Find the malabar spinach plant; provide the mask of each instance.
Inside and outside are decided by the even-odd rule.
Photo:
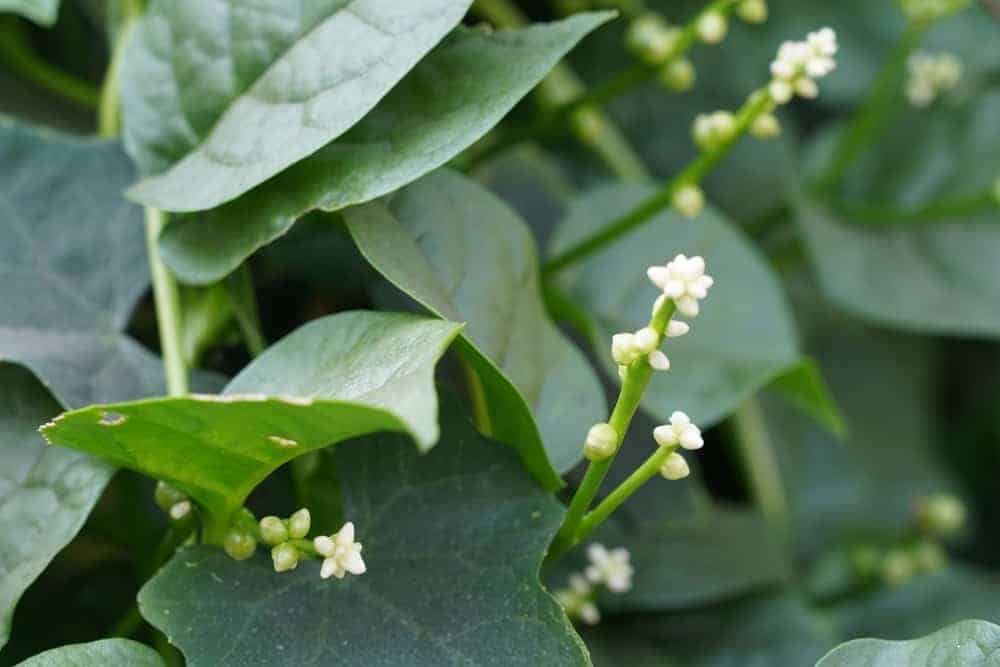
[[[0,0],[0,665],[728,665],[917,667],[995,664],[1000,651],[1000,543],[991,527],[1000,445],[1000,7],[990,0],[690,0]]]

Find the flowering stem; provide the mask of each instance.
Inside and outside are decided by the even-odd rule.
[[[578,530],[586,512],[592,503],[619,450],[643,395],[650,381],[653,370],[646,359],[642,358],[629,367],[621,386],[620,393],[608,422],[617,436],[616,453],[604,460],[590,462],[583,478],[572,499],[564,521],[549,550],[549,559],[557,558],[576,545],[579,540]],[[675,310],[674,302],[665,298],[662,304],[653,315],[649,325],[662,340],[667,326]]]
[[[700,182],[727,154],[758,117],[773,110],[776,104],[764,88],[753,93],[735,115],[733,132],[711,149],[701,153],[680,172],[665,184],[663,188],[632,210],[589,237],[577,243],[545,263],[542,270],[544,276],[550,276],[591,255],[655,217],[660,211],[671,205],[674,195],[679,188]]]
[[[598,527],[622,504],[649,480],[660,472],[661,467],[668,457],[678,449],[674,447],[658,447],[654,453],[622,483],[610,493],[590,512],[585,515],[575,535],[576,542],[582,541]]]
[[[892,114],[901,95],[901,84],[904,77],[909,56],[919,45],[930,25],[927,21],[910,21],[891,55],[884,64],[862,109],[854,118],[840,140],[829,165],[815,185],[817,191],[822,194],[830,194],[841,180],[847,170],[865,148],[871,144],[872,138],[882,130]]]
[[[737,443],[737,449],[743,461],[751,491],[765,518],[783,534],[787,534],[790,513],[778,463],[759,403],[752,398],[744,402],[742,406],[732,415],[731,424]]]

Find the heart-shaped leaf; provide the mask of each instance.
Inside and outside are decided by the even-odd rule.
[[[299,217],[313,209],[332,211],[380,197],[438,168],[484,135],[585,35],[610,17],[608,13],[578,15],[563,21],[516,30],[489,33],[461,27],[439,45],[355,127],[328,146],[232,202],[214,210],[170,223],[160,240],[166,264],[186,283],[216,282],[257,249],[287,232]]]
[[[240,0],[207,3],[202,0],[154,0],[130,39],[123,60],[121,86],[126,145],[144,172],[157,174],[138,183],[129,194],[145,204],[169,211],[205,210],[230,201],[328,144],[356,124],[462,19],[472,0],[320,0],[264,0],[249,6]]]
[[[3,399],[0,403],[0,547],[0,647],[7,641],[15,605],[25,590],[41,573],[53,558],[76,534],[100,495],[112,472],[110,467],[78,452],[48,447],[37,431],[38,426],[60,412],[62,408],[25,368],[11,364],[0,364],[0,384],[3,388]]]
[[[563,508],[528,475],[510,450],[481,437],[455,408],[445,404],[440,445],[420,457],[403,437],[388,434],[371,436],[335,448],[338,474],[342,482],[345,517],[355,523],[368,571],[361,577],[321,580],[318,562],[303,562],[296,570],[277,575],[264,555],[240,564],[217,550],[203,547],[182,550],[139,594],[141,614],[180,647],[192,667],[226,664],[255,665],[289,664],[426,665],[513,664],[554,666],[589,664],[585,650],[556,601],[539,586],[538,571],[543,555],[562,518]]]
[[[59,6],[59,0],[0,0],[0,12],[13,12],[21,15],[43,26],[50,26],[56,22]]]
[[[555,471],[567,471],[582,458],[581,436],[591,424],[604,418],[606,410],[602,389],[586,359],[549,321],[541,300],[535,243],[522,220],[505,204],[475,182],[450,171],[442,170],[425,177],[387,200],[349,209],[344,214],[351,234],[370,263],[399,289],[439,317],[468,322],[459,348],[482,382],[494,437],[517,446],[527,466],[549,487],[559,484]]]
[[[857,207],[834,207],[802,193],[797,200],[797,218],[824,291],[836,304],[856,315],[886,325],[913,331],[1000,338],[1000,311],[995,307],[1000,297],[1000,207],[987,197],[981,206],[971,208],[967,214],[954,214],[932,219],[871,224],[878,221],[858,219]],[[1000,171],[1000,90],[975,97],[975,103],[959,109],[939,108],[928,111],[910,111],[894,125],[894,131],[855,166],[844,188],[847,199],[902,210],[919,209],[936,201],[955,201],[990,192]],[[807,161],[813,166],[824,164],[839,133],[836,129],[816,142]]]
[[[64,414],[42,429],[49,442],[84,451],[121,466],[170,482],[202,504],[215,525],[224,528],[254,487],[280,466],[300,455],[350,438],[380,430],[409,432],[423,451],[432,446],[438,437],[434,367],[460,329],[460,324],[405,315],[357,311],[330,316],[301,327],[261,355],[227,386],[222,396],[198,395],[89,407]]]
[[[875,639],[859,639],[848,642],[834,649],[817,663],[817,667],[941,667],[953,665],[957,667],[994,667],[1000,654],[1000,626],[980,620],[966,620],[947,627],[924,637],[905,641],[890,641]]]
[[[616,378],[608,351],[613,333],[635,330],[645,324],[657,293],[644,272],[650,265],[661,265],[678,253],[705,256],[709,272],[716,281],[689,335],[668,341],[664,348],[673,365],[670,372],[655,375],[644,397],[642,406],[662,420],[675,410],[683,410],[702,426],[711,425],[729,414],[754,393],[801,363],[795,326],[777,278],[753,246],[716,211],[709,209],[693,222],[685,220],[675,213],[667,211],[615,244],[566,271],[561,284],[593,316],[597,337],[594,342],[599,357],[607,361],[609,372]],[[578,198],[555,233],[550,247],[555,254],[631,210],[656,190],[653,186],[633,183],[603,186]],[[824,395],[809,398],[813,403],[828,401]],[[815,389],[815,385],[804,384],[798,388]]]
[[[84,644],[69,645],[46,651],[20,663],[17,667],[115,667],[119,666],[138,667],[165,667],[165,663],[158,653],[150,647],[128,639],[107,639]]]

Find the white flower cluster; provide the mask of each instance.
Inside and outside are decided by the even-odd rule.
[[[647,64],[655,66],[665,63],[672,55],[678,44],[680,33],[680,29],[670,26],[662,16],[655,12],[646,12],[632,21],[628,28],[626,35],[626,48],[635,56]]]
[[[683,254],[679,254],[664,266],[655,266],[647,268],[647,276],[655,286],[663,291],[662,298],[673,300],[679,313],[689,318],[695,318],[700,312],[699,301],[706,298],[708,291],[714,283],[713,277],[705,274],[706,265],[703,258],[699,256],[688,257]]]
[[[831,28],[824,28],[808,34],[806,41],[783,43],[770,67],[773,78],[769,86],[769,91],[772,98],[777,104],[784,104],[790,101],[795,94],[807,98],[815,98],[818,94],[819,90],[815,80],[824,77],[836,68],[834,57],[838,49],[836,34]]]
[[[630,561],[630,553],[623,546],[608,551],[601,543],[591,543],[587,549],[588,564],[585,568],[583,574],[575,573],[570,576],[568,588],[556,591],[555,596],[571,618],[577,619],[588,625],[596,625],[600,620],[600,613],[593,599],[598,586],[605,586],[610,592],[621,594],[631,590],[634,569]]]
[[[615,334],[612,338],[612,358],[619,367],[627,367],[644,357],[653,369],[662,371],[669,370],[670,364],[668,357],[658,348],[660,344],[660,336],[652,328],[647,326],[633,333],[623,333]],[[667,326],[664,337],[673,338],[685,335],[691,329],[686,323],[671,321]]]
[[[732,138],[736,130],[735,116],[730,111],[717,111],[706,114],[700,114],[695,118],[692,128],[692,136],[697,146],[703,150],[712,150]]]
[[[678,447],[688,450],[696,450],[702,448],[704,444],[700,429],[692,423],[688,415],[681,411],[675,411],[670,418],[670,423],[658,426],[653,430],[653,436],[658,446],[674,449]],[[660,469],[661,475],[669,480],[677,480],[687,477],[690,473],[689,467],[682,455],[673,450],[665,460]]]
[[[955,87],[960,80],[963,72],[963,65],[961,59],[952,53],[929,54],[921,52],[911,55],[908,61],[908,68],[909,74],[906,86],[906,95],[911,104],[916,107],[927,107],[943,93]]]
[[[346,522],[338,532],[328,536],[321,536],[314,538],[313,543],[316,552],[324,558],[320,573],[323,580],[333,576],[339,579],[344,577],[346,573],[360,575],[366,573],[366,566],[361,556],[362,545],[355,541],[355,530],[353,522]]]

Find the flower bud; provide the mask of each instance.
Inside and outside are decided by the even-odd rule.
[[[961,530],[966,520],[966,509],[964,503],[952,494],[944,493],[938,493],[925,498],[917,506],[917,516],[921,529],[928,535],[945,538],[953,536]]]
[[[664,62],[675,48],[677,41],[678,31],[668,25],[661,15],[653,12],[648,12],[631,21],[626,34],[626,47],[631,54],[645,63],[651,65],[656,65]]]
[[[308,533],[311,526],[311,514],[307,508],[303,508],[292,514],[288,522],[288,533],[291,538],[296,539],[303,539]]]
[[[171,519],[175,521],[179,521],[190,515],[192,508],[192,503],[188,500],[184,500],[174,504],[169,510],[168,514]]]
[[[271,546],[275,546],[286,542],[289,538],[289,532],[284,522],[279,518],[275,516],[268,516],[261,519],[259,523],[261,538],[264,543]]]
[[[882,563],[881,570],[881,577],[884,583],[890,587],[897,587],[909,581],[915,575],[915,564],[913,559],[904,549],[892,549],[886,555]]]
[[[859,578],[867,580],[872,578],[878,574],[882,560],[882,555],[878,549],[869,545],[863,545],[853,548],[850,553],[849,557],[851,564]]]
[[[274,570],[279,573],[291,570],[296,568],[299,562],[299,551],[291,544],[286,542],[273,547],[271,553]]]
[[[673,452],[665,460],[660,469],[661,475],[668,480],[674,481],[688,477],[690,473],[690,469],[684,457],[677,452]]]
[[[938,571],[944,568],[947,563],[947,554],[943,548],[937,543],[929,540],[920,540],[912,549],[912,558],[917,570],[924,573],[929,573]]]
[[[710,11],[699,18],[696,25],[696,32],[699,39],[704,42],[710,44],[715,44],[720,42],[725,38],[728,28],[728,22],[724,14],[718,11]]]
[[[691,89],[694,85],[696,78],[696,71],[692,63],[688,60],[684,58],[678,58],[664,66],[658,73],[658,79],[660,83],[670,90],[677,92],[683,92]]]
[[[573,111],[569,119],[571,128],[574,135],[581,141],[587,144],[591,144],[597,141],[606,129],[606,124],[600,112],[592,107],[584,106]]]
[[[682,215],[689,218],[695,218],[702,212],[705,202],[704,194],[700,187],[694,184],[685,184],[677,189],[673,196],[672,201],[673,207]]]
[[[749,129],[750,133],[754,136],[761,139],[768,139],[780,135],[781,131],[780,122],[774,114],[768,113],[763,113],[754,120]]]
[[[654,350],[648,354],[647,359],[652,369],[656,371],[666,371],[670,369],[670,361],[666,354],[660,350]]]
[[[650,327],[644,327],[636,332],[633,339],[635,347],[640,354],[648,354],[657,348],[659,341],[659,337],[655,331]]]
[[[159,481],[156,486],[154,494],[154,500],[157,506],[165,512],[170,512],[173,507],[179,503],[186,501],[189,498],[185,494],[163,481]]]
[[[748,23],[762,23],[766,21],[768,17],[768,7],[765,0],[743,0],[736,8],[736,12],[741,19]]]
[[[257,543],[252,535],[238,530],[232,530],[225,536],[223,544],[224,551],[233,559],[239,561],[245,560],[251,557],[256,552]]]
[[[617,448],[618,442],[618,434],[608,423],[598,423],[591,427],[588,432],[585,442],[584,453],[587,459],[593,461],[599,461],[606,460],[614,454]]]

